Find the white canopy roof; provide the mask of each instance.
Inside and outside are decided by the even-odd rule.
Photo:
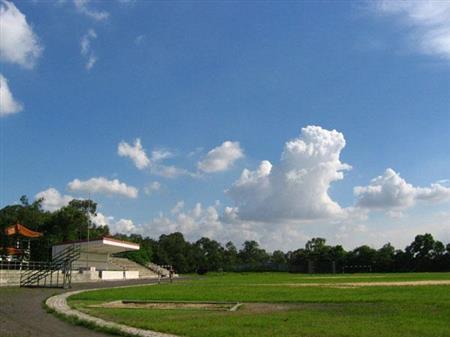
[[[91,240],[88,242],[87,240],[83,241],[64,243],[57,245],[53,246],[53,251],[55,251],[55,247],[59,251],[60,251],[72,245],[80,245],[81,252],[93,253],[108,254],[106,253],[112,254],[127,251],[135,250],[139,250],[140,246],[137,244],[131,242],[114,239],[112,238],[105,237],[101,239]]]

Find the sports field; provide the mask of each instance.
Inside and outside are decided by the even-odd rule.
[[[450,336],[450,273],[390,274],[320,275],[306,275],[282,273],[259,273],[231,274],[214,274],[175,283],[89,292],[72,296],[69,300],[70,305],[92,315],[136,327],[192,337],[273,337],[277,336],[339,337],[343,336],[366,337],[439,337]],[[227,302],[215,307],[205,303],[200,304],[191,302]],[[226,310],[236,303],[244,303],[235,311]],[[154,303],[139,303],[123,304],[123,301],[149,301]]]

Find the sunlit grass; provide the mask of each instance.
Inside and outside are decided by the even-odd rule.
[[[259,336],[263,337],[288,336],[353,336],[357,337],[374,336],[402,337],[407,336],[428,337],[450,336],[450,285],[432,286],[416,286],[336,288],[328,287],[291,287],[297,283],[309,283],[334,284],[345,282],[407,281],[422,280],[450,280],[450,273],[422,274],[366,274],[343,276],[304,275],[279,273],[248,274],[214,274],[203,278],[175,283],[142,287],[124,288],[83,293],[72,297],[71,304],[94,315],[133,326],[194,337],[221,336]],[[207,301],[231,301],[249,303],[237,312],[219,312],[196,310],[117,309],[87,307],[91,304],[123,299],[132,300],[184,300]],[[252,311],[251,303],[259,302],[293,304],[292,308],[280,311],[268,309],[264,311]]]

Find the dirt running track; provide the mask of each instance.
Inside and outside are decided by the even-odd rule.
[[[80,326],[75,326],[59,319],[53,315],[46,312],[42,305],[43,301],[48,297],[54,294],[64,292],[60,289],[39,289],[17,288],[0,288],[0,337],[105,337],[110,335],[93,331]],[[151,280],[140,281],[116,282],[106,282],[86,284],[75,284],[71,290],[129,285],[155,282]]]

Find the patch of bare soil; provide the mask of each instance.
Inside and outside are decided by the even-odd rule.
[[[225,311],[235,311],[233,308],[242,313],[248,314],[261,313],[268,313],[292,310],[296,310],[312,306],[316,307],[321,306],[319,307],[325,306],[324,304],[286,303],[241,303],[229,304],[203,303],[199,302],[195,303],[171,302],[132,302],[114,301],[95,305],[91,305],[88,307],[107,308],[132,309],[159,309],[168,310],[179,309],[202,310]]]
[[[267,313],[280,312],[294,310],[317,309],[324,309],[335,308],[344,306],[344,304],[336,303],[244,303],[240,309],[239,309],[241,313],[246,314],[262,314]]]
[[[346,275],[338,276],[311,276],[305,277],[305,280],[318,279],[342,279],[355,277],[350,274],[351,275],[345,276]],[[384,275],[358,275],[357,278],[363,279],[364,278],[369,278],[371,279],[376,278],[380,278],[387,277]]]
[[[229,311],[238,304],[236,303],[218,303],[196,302],[143,302],[121,301],[114,301],[95,305],[88,306],[90,307],[114,308],[125,309],[161,309],[165,310],[184,309],[208,310],[219,311]]]
[[[242,307],[242,311],[246,313],[252,313],[259,314],[277,312],[292,310],[297,309],[304,307],[304,305],[300,304],[293,304],[271,303],[245,303]]]

